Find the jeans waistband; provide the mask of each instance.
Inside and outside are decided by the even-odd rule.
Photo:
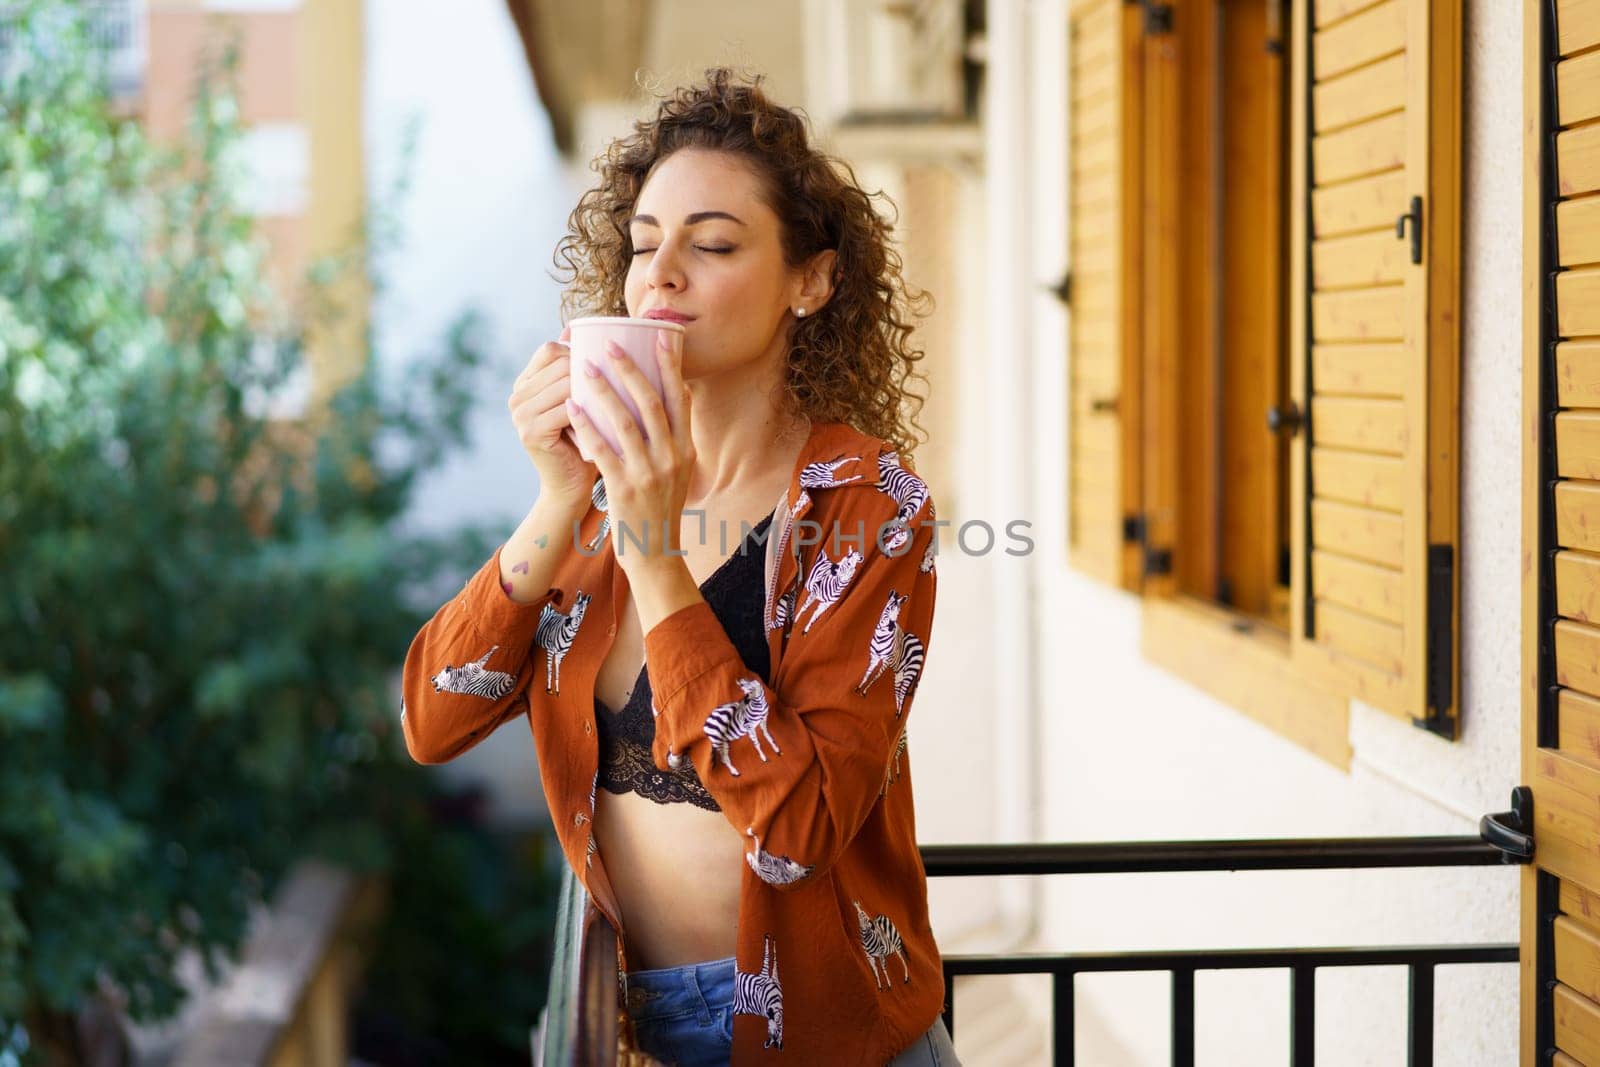
[[[630,1016],[637,1021],[648,1019],[694,1015],[704,1022],[709,1022],[712,1011],[731,1006],[734,992],[735,957],[729,956],[722,959],[659,969],[632,971],[626,974],[627,1008]]]

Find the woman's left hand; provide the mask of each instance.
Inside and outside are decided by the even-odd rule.
[[[682,376],[682,332],[661,329],[654,352],[661,373],[662,397],[658,397],[648,379],[614,343],[607,343],[607,355],[640,412],[643,433],[619,395],[598,371],[592,376],[594,389],[590,403],[601,407],[615,429],[622,451],[618,455],[600,434],[584,410],[569,399],[567,403],[575,435],[593,458],[604,482],[610,526],[619,565],[648,565],[682,557],[679,544],[682,515],[695,459],[690,427],[690,394]],[[573,367],[572,373],[588,373],[587,368]]]

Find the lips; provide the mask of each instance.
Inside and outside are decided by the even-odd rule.
[[[682,324],[693,321],[694,317],[671,309],[663,308],[655,308],[644,313],[645,318]]]

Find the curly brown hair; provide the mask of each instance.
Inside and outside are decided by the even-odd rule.
[[[812,147],[802,112],[775,104],[761,88],[762,79],[720,67],[707,70],[704,83],[682,87],[659,100],[655,117],[635,122],[633,134],[617,139],[591,164],[600,181],[580,198],[554,256],[563,283],[562,314],[626,314],[624,285],[633,249],[627,224],[647,177],[662,160],[682,148],[710,149],[738,156],[752,168],[781,224],[786,262],[793,268],[822,250],[837,250],[833,296],[818,312],[794,323],[780,408],[785,414],[845,423],[889,443],[909,459],[918,443],[911,431],[926,398],[906,388],[924,354],[913,341],[914,319],[926,316],[933,302],[925,291],[909,289],[902,276],[902,260],[891,239],[893,220],[874,211],[875,198],[894,206],[884,193],[866,194],[849,165]]]

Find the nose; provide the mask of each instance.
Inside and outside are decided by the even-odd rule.
[[[645,276],[646,285],[652,289],[682,290],[685,280],[678,245],[676,239],[663,239],[651,256]]]

